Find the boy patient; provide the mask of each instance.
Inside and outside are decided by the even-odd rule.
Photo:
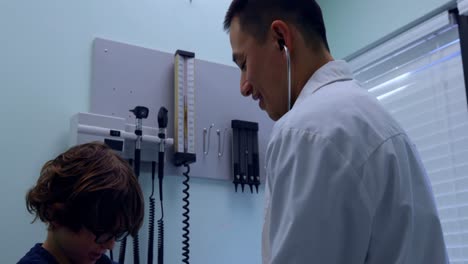
[[[26,205],[28,211],[47,225],[47,236],[43,243],[38,243],[17,263],[22,264],[32,263],[65,264],[71,263],[76,264],[102,264],[113,263],[105,254],[107,250],[112,249],[115,243],[128,235],[135,235],[141,226],[144,212],[142,192],[129,164],[103,143],[94,142],[76,146],[61,154],[56,158],[45,163],[35,186],[30,189],[26,196]]]

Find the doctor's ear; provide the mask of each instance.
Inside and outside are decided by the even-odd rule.
[[[276,20],[272,22],[271,27],[273,38],[276,39],[278,46],[281,51],[284,50],[284,47],[290,48],[288,44],[290,43],[291,39],[291,31],[288,25],[284,21],[280,20]]]

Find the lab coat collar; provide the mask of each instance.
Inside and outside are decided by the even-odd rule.
[[[307,97],[307,95],[315,92],[323,87],[335,82],[344,81],[348,81],[353,80],[353,75],[351,70],[347,62],[342,60],[336,60],[329,62],[317,70],[311,77],[303,88],[298,97],[295,103],[299,103]]]

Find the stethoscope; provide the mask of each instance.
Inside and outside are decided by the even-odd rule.
[[[280,50],[284,50],[286,56],[287,62],[287,70],[288,88],[288,111],[291,110],[291,64],[290,53],[285,43],[284,39],[277,40],[280,47]]]

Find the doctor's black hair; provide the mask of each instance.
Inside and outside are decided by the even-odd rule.
[[[323,45],[329,51],[330,51],[326,35],[326,29],[321,8],[315,0],[233,0],[225,16],[224,25],[225,31],[229,32],[232,21],[235,17],[239,17],[241,29],[251,34],[260,44],[266,41],[267,34],[271,24],[274,20],[282,20],[294,24],[304,36],[306,40],[310,42],[310,46],[315,49]]]

